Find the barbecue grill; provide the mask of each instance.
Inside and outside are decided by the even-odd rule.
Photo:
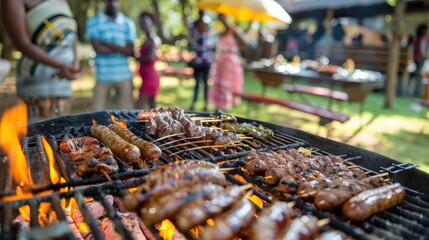
[[[0,227],[0,239],[75,239],[72,231],[67,222],[67,214],[62,206],[62,202],[74,198],[90,231],[95,239],[105,239],[98,222],[93,219],[85,202],[88,197],[100,203],[106,211],[106,215],[113,223],[117,232],[124,239],[132,239],[131,234],[123,224],[114,207],[107,199],[106,195],[123,196],[125,189],[132,189],[145,182],[145,176],[158,166],[182,159],[196,159],[218,163],[221,167],[234,169],[226,174],[227,180],[233,184],[242,185],[249,183],[254,185],[254,194],[269,205],[275,198],[287,201],[294,201],[296,209],[303,213],[311,214],[321,219],[330,218],[329,228],[337,229],[356,239],[429,239],[429,189],[425,186],[429,179],[429,175],[417,169],[414,164],[402,163],[376,153],[314,135],[300,130],[244,118],[236,118],[239,123],[253,123],[274,130],[274,137],[268,140],[244,139],[241,144],[234,147],[215,149],[206,148],[193,150],[193,145],[174,147],[164,150],[160,159],[146,169],[137,165],[132,168],[118,159],[119,172],[109,176],[112,182],[103,177],[97,177],[81,179],[73,175],[73,165],[66,156],[54,151],[57,169],[65,180],[61,183],[55,184],[46,181],[46,172],[43,167],[47,163],[40,137],[45,136],[51,147],[55,150],[62,139],[69,136],[77,137],[90,135],[89,130],[94,121],[103,125],[112,124],[111,116],[127,121],[127,126],[134,134],[148,141],[156,140],[144,132],[144,124],[135,120],[139,111],[102,111],[61,117],[29,124],[27,136],[21,139],[22,147],[30,166],[30,171],[36,186],[32,189],[33,193],[49,192],[47,194],[25,199],[14,200],[0,203],[0,213],[3,217]],[[311,150],[314,155],[327,155],[332,154],[341,156],[347,164],[356,164],[372,174],[389,172],[391,182],[400,182],[406,189],[406,199],[399,205],[375,215],[363,222],[358,223],[350,222],[339,213],[329,213],[318,210],[313,205],[298,198],[283,195],[274,187],[266,183],[262,178],[250,176],[239,168],[245,165],[245,156],[252,150],[263,151],[303,147]],[[15,195],[7,160],[0,161],[0,180],[1,198]],[[41,226],[38,217],[38,208],[45,203],[50,203],[58,219],[56,223]],[[14,221],[21,206],[29,206],[29,225]],[[155,238],[160,238],[159,232],[152,226],[148,227]],[[158,142],[162,144],[175,139],[171,137]],[[198,116],[209,117],[208,113],[194,113]],[[192,239],[190,233],[181,233],[187,238]],[[6,159],[5,154],[0,151],[0,159]],[[58,192],[58,189],[74,188],[67,191]]]

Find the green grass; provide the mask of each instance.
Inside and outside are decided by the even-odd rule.
[[[383,109],[384,95],[373,93],[367,98],[362,119],[364,125],[361,129],[361,120],[359,116],[359,104],[342,103],[342,111],[350,115],[351,119],[344,124],[333,122],[330,138],[385,155],[401,162],[408,162],[417,164],[424,171],[429,172],[429,119],[422,119],[420,111],[412,110],[414,99],[396,97],[393,109]],[[230,110],[229,114],[251,118],[263,121],[271,122],[290,127],[297,128],[315,134],[326,136],[326,129],[318,126],[318,117],[297,111],[274,105],[267,105],[261,104],[258,109],[251,109],[249,116],[247,103],[243,103]],[[193,93],[194,80],[184,80],[180,82],[175,78],[166,78],[161,78],[161,89],[157,100],[159,106],[178,106],[186,109],[190,106]],[[80,105],[74,108],[76,112],[91,111],[90,106],[83,99],[91,97],[91,91],[87,89],[82,89],[74,92],[74,105]],[[245,72],[245,92],[261,93],[262,87],[259,81],[254,78],[252,73]],[[267,95],[271,97],[300,100],[298,96],[290,96],[281,89],[267,88]],[[327,105],[328,99],[319,97],[309,96],[305,98],[313,104],[322,105]],[[196,111],[203,111],[203,97],[201,88],[199,100],[196,106]],[[140,78],[136,77],[135,82],[137,87]],[[214,105],[210,105],[209,111],[214,110]],[[334,108],[338,110],[340,106],[335,103]]]

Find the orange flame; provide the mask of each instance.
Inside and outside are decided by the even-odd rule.
[[[241,175],[237,174],[235,174],[234,177],[235,178],[240,181],[244,183],[248,183],[247,182]]]
[[[215,224],[214,220],[211,218],[206,220],[207,225],[212,226],[216,225]]]
[[[163,220],[159,229],[159,233],[161,237],[165,240],[172,240],[174,229],[175,231],[175,226],[168,220]]]
[[[249,197],[249,200],[253,202],[255,204],[261,208],[263,207],[263,200],[257,196],[255,195],[253,195]]]
[[[46,137],[42,137],[41,142],[42,140],[43,147],[47,156],[49,161],[50,179],[52,184],[54,184],[59,183],[60,179],[60,177],[55,167],[54,157],[52,148],[51,147],[45,138]]]
[[[115,116],[111,115],[111,118],[112,122],[126,129],[127,129],[127,124],[125,120],[124,119],[118,120],[117,120]]]
[[[8,110],[4,112],[0,126],[0,144],[3,148],[8,156],[10,169],[14,182],[18,185],[26,186],[30,187],[34,185],[31,177],[30,170],[20,144],[19,137],[27,135],[27,106],[23,103],[21,103]]]

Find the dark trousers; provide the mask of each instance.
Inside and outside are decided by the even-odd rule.
[[[211,65],[203,65],[201,66],[195,66],[193,67],[194,73],[195,82],[193,102],[194,103],[196,102],[198,98],[198,94],[200,85],[201,80],[202,81],[204,85],[204,96],[205,104],[207,104],[208,100],[208,81],[210,69]]]

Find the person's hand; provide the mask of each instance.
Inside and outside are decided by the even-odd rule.
[[[78,64],[74,64],[76,65],[65,65],[60,68],[58,74],[56,74],[56,77],[62,78],[66,78],[70,80],[74,80],[78,78],[80,75],[80,68]]]

